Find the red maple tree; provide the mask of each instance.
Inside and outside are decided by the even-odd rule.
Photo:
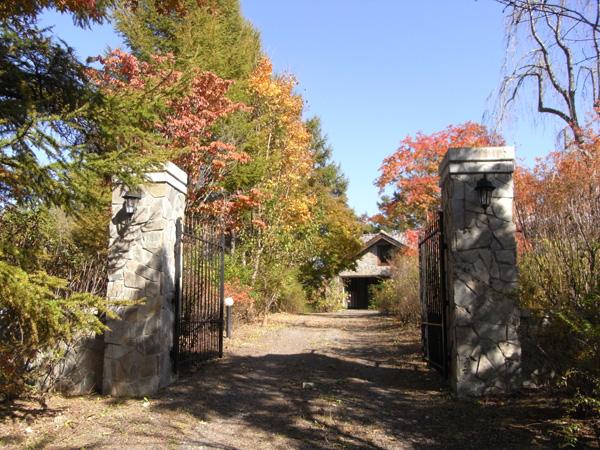
[[[371,219],[375,222],[401,229],[417,227],[423,223],[429,212],[437,208],[440,196],[438,168],[444,155],[450,147],[477,147],[503,145],[502,137],[488,131],[485,126],[470,121],[460,125],[450,125],[444,130],[427,135],[420,132],[413,137],[409,135],[403,139],[399,148],[391,155],[385,158],[380,168],[380,175],[375,183],[382,195],[391,187],[392,195],[384,196],[379,206],[382,212]]]
[[[141,61],[131,54],[116,49],[100,59],[102,70],[90,70],[90,78],[106,93],[147,102],[148,119],[142,118],[141,124],[161,137],[153,143],[159,143],[151,150],[140,145],[139,152],[158,151],[184,169],[189,174],[187,211],[203,214],[207,218],[220,218],[226,225],[234,220],[236,211],[256,205],[260,193],[253,191],[246,193],[224,193],[221,183],[234,164],[248,162],[249,156],[244,152],[238,151],[234,145],[214,138],[214,126],[218,120],[234,112],[247,109],[244,104],[232,102],[226,95],[232,82],[225,80],[210,72],[197,71],[191,74],[185,74],[175,69],[172,55],[153,56],[150,61]]]

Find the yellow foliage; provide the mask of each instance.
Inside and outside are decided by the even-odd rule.
[[[262,182],[260,187],[269,201],[269,208],[263,209],[261,218],[268,226],[289,232],[306,225],[311,221],[316,200],[308,185],[308,180],[314,166],[313,156],[310,150],[311,135],[302,121],[303,99],[293,91],[297,83],[293,76],[274,76],[272,65],[268,58],[263,58],[249,81],[249,87],[255,98],[254,103],[266,119],[263,131],[268,149],[270,171],[269,177]]]

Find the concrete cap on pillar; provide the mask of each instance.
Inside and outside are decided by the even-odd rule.
[[[514,147],[508,146],[500,147],[473,147],[449,148],[440,165],[439,171],[441,184],[448,175],[453,174],[499,173],[511,173],[514,171],[515,151]]]
[[[188,177],[185,171],[184,171],[172,162],[166,162],[163,167],[163,171],[149,173],[146,175],[149,181],[156,183],[166,183],[178,191],[185,194],[187,193],[187,185]]]

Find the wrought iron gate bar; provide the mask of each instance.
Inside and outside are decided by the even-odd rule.
[[[224,239],[217,227],[203,224],[196,218],[189,218],[178,233],[178,252],[181,263],[180,280],[176,285],[177,290],[176,297],[174,340],[174,360],[177,369],[194,362],[222,356],[223,315]]]
[[[448,374],[447,334],[446,323],[447,305],[445,259],[445,249],[442,212],[438,212],[434,218],[427,224],[419,242],[420,293],[422,313],[421,327],[424,358],[434,367],[440,371],[445,378]]]

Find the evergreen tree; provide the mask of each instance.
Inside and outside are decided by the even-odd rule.
[[[259,33],[242,17],[238,0],[217,0],[202,2],[195,0],[186,0],[178,11],[166,13],[160,9],[161,0],[140,0],[135,9],[121,7],[116,14],[117,28],[135,56],[146,61],[151,55],[170,53],[174,54],[181,70],[185,66],[213,72],[222,78],[233,80],[246,80],[258,63],[261,54]]]
[[[324,295],[327,283],[341,271],[351,266],[355,255],[360,249],[359,237],[361,228],[354,211],[347,205],[346,192],[348,182],[342,173],[339,165],[331,160],[332,148],[322,131],[319,117],[314,117],[304,122],[311,136],[310,150],[314,158],[314,168],[309,184],[316,198],[315,211],[315,221],[318,225],[311,236],[312,255],[301,266],[300,275],[302,282],[314,301],[318,301],[318,297]]]
[[[102,201],[103,190],[99,188],[115,174],[132,184],[144,170],[160,162],[164,156],[150,151],[157,148],[158,133],[139,126],[149,119],[148,104],[142,104],[129,97],[114,95],[108,97],[89,82],[89,68],[77,60],[72,49],[37,26],[32,19],[15,18],[0,23],[0,206],[41,203],[60,207],[70,212],[77,212],[84,206]]]
[[[150,98],[152,102],[140,102],[132,96],[106,93],[90,82],[90,68],[78,61],[72,49],[36,24],[35,17],[40,7],[55,4],[49,1],[26,2],[21,10],[11,2],[0,6],[0,401],[28,390],[35,385],[39,375],[48,370],[75,337],[105,330],[99,314],[110,314],[101,285],[88,282],[90,263],[102,268],[105,255],[94,255],[97,241],[76,242],[62,238],[64,227],[49,219],[48,206],[79,216],[100,213],[101,218],[94,223],[105,225],[93,235],[105,246],[108,218],[102,206],[106,201],[109,182],[114,175],[131,185],[139,182],[143,172],[160,162],[167,155],[153,150],[160,149],[161,135],[148,127],[164,99],[157,99],[143,92],[139,97]],[[73,12],[76,21],[100,20],[103,16],[87,2],[56,2],[60,10]],[[94,280],[106,281],[106,273],[94,271]]]
[[[348,182],[343,174],[339,165],[331,161],[332,152],[332,148],[322,130],[320,118],[316,116],[304,122],[311,136],[311,150],[314,156],[315,166],[315,173],[311,181],[312,184],[319,184],[326,187],[333,196],[340,197],[345,201]]]
[[[89,104],[97,99],[85,80],[85,68],[75,57],[72,50],[61,43],[55,41],[30,20],[15,20],[0,22],[0,204],[40,200],[46,203],[69,206],[83,192],[75,186],[72,174],[85,152],[83,145],[93,128],[89,115]]]

